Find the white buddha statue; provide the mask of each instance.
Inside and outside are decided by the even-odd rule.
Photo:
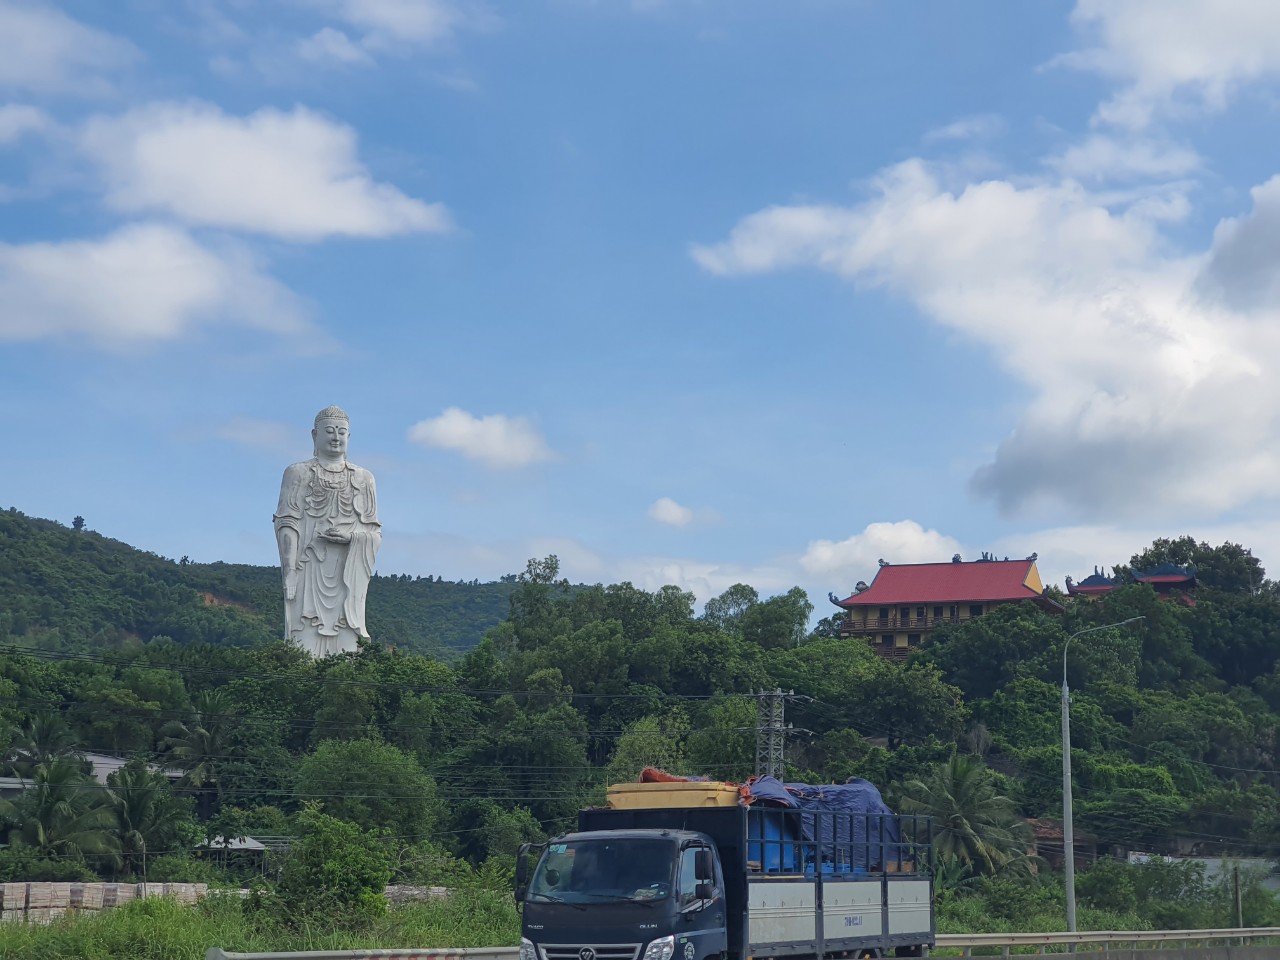
[[[358,638],[369,638],[365,623],[366,594],[381,540],[373,474],[345,459],[350,435],[348,414],[334,405],[317,414],[312,431],[314,458],[291,465],[285,470],[274,520],[283,576],[286,620],[285,636],[317,657],[356,650]]]

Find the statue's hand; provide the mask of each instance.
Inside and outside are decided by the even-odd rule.
[[[349,544],[352,536],[332,527],[318,534],[321,538],[330,542],[341,544]]]
[[[297,568],[291,565],[285,576],[285,595],[286,599],[291,601],[295,599],[297,590],[298,574]]]

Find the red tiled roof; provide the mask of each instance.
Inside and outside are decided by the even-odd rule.
[[[847,609],[855,606],[921,603],[1010,601],[1028,599],[1043,599],[1039,593],[1024,584],[1034,560],[1020,560],[891,565],[881,567],[867,590],[841,601],[836,604]]]

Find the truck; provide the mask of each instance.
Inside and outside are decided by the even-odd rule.
[[[758,777],[745,787],[703,782],[638,783],[610,787],[608,807],[580,810],[577,829],[538,845],[524,845],[517,856],[515,897],[522,914],[519,960],[813,960],[926,955],[935,942],[933,899],[933,829],[928,818],[893,814],[866,780],[815,788]]]

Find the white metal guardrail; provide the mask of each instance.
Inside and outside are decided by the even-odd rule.
[[[1224,942],[1239,943],[1280,938],[1280,927],[1261,928],[1226,928],[1190,930],[1129,931],[1099,931],[998,934],[941,934],[936,937],[936,949],[961,949],[967,954],[975,948],[999,948],[1005,956],[1014,948],[1037,947],[1040,954],[1046,946],[1158,947],[1164,943],[1185,945]],[[228,953],[216,947],[207,952],[205,960],[518,960],[518,947],[440,949],[379,949],[278,953]]]

